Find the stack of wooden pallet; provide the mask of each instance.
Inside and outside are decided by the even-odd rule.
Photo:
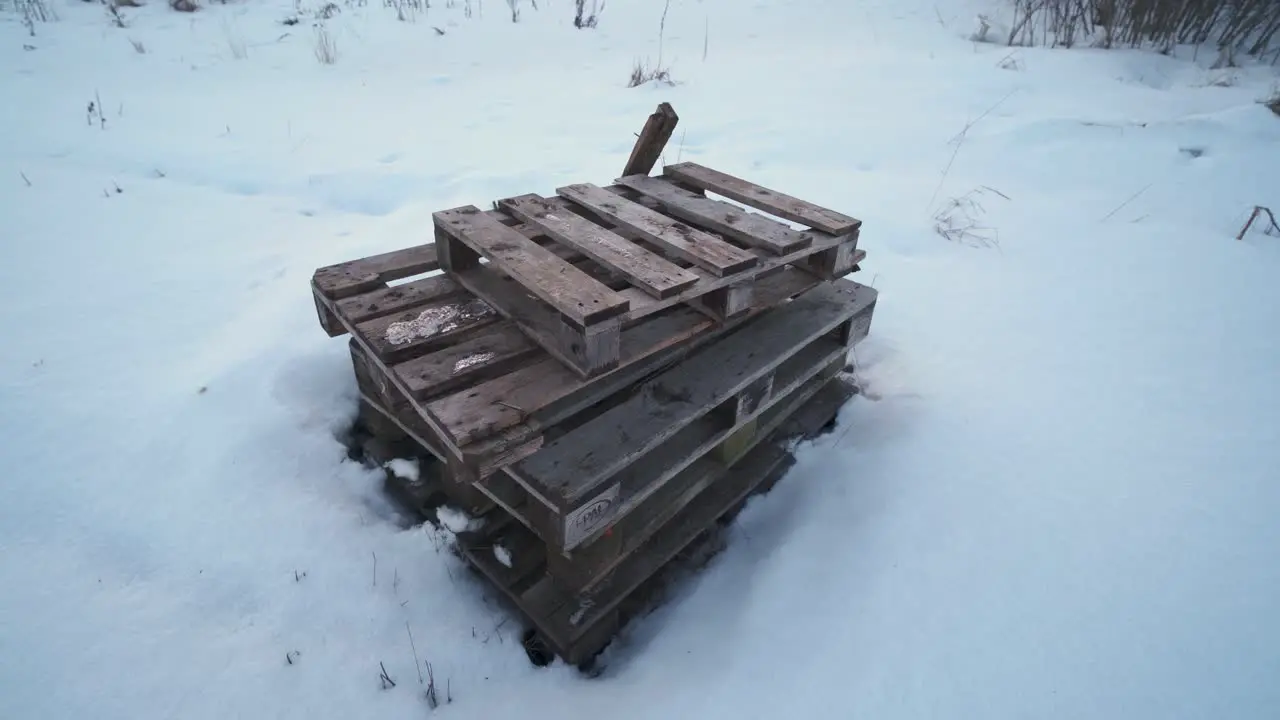
[[[389,475],[391,490],[423,513],[445,501],[460,506],[483,520],[482,528],[459,536],[464,556],[508,597],[549,648],[568,662],[584,662],[610,641],[625,613],[624,601],[689,544],[785,468],[790,458],[784,439],[812,434],[830,420],[853,391],[839,376],[851,346],[869,333],[876,291],[843,278],[860,260],[858,220],[693,163],[665,166],[660,177],[649,174],[676,120],[665,103],[649,120],[623,176],[608,187],[580,184],[559,188],[553,198],[527,195],[499,200],[490,211],[468,206],[434,213],[435,242],[319,269],[311,283],[321,323],[331,337],[348,333],[365,425],[387,448],[385,455],[416,454],[428,462],[416,480]],[[708,192],[766,212],[773,218],[709,196]]]

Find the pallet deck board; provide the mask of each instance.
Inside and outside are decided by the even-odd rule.
[[[623,198],[592,184],[584,183],[557,188],[557,194],[657,244],[672,253],[718,276],[731,275],[755,266],[758,262],[756,256],[721,239]]]
[[[683,269],[698,277],[698,282],[675,295],[659,298],[638,288],[626,288],[619,292],[631,301],[631,308],[624,317],[625,324],[680,303],[702,308],[718,319],[724,319],[724,313],[702,305],[699,300],[713,297],[714,292],[722,290],[731,292],[733,288],[750,288],[754,281],[785,266],[796,265],[825,279],[844,275],[857,262],[865,257],[865,252],[856,249],[857,234],[841,236],[813,233],[812,243],[781,256],[760,248],[743,248],[759,258],[755,266],[730,275],[717,275],[690,263],[675,255],[672,260],[689,266]],[[628,239],[644,238],[642,234],[617,226],[607,217],[598,215],[585,208],[574,208],[566,199],[546,199],[546,204],[564,213],[590,215],[593,221]],[[627,189],[620,186],[613,186],[610,192],[617,194]]]
[[[707,453],[687,465],[671,482],[664,484],[644,506],[624,515],[610,528],[611,536],[622,538],[611,547],[601,548],[599,542],[586,545],[563,556],[548,552],[548,567],[564,587],[575,593],[587,592],[595,595],[609,573],[646,545],[655,534],[665,531],[668,522],[730,469],[736,466],[758,446],[774,438],[775,432],[796,437],[809,434],[800,423],[789,423],[806,405],[825,402],[831,416],[839,409],[829,404],[829,398],[838,396],[847,399],[843,384],[835,378],[839,368],[829,363],[819,372],[793,387],[759,416],[754,433],[744,444],[742,455],[727,463]]]
[[[843,364],[847,348],[833,341],[826,341],[807,348],[779,369],[779,386],[776,392],[750,413],[731,425],[719,422],[712,416],[701,416],[657,448],[610,479],[610,485],[618,488],[607,511],[597,513],[590,524],[574,526],[572,513],[566,517],[558,548],[574,555],[593,553],[595,544],[604,532],[617,533],[616,524],[628,524],[674,502],[681,506],[686,500],[671,500],[670,493],[691,487],[701,477],[699,468],[718,467],[721,462],[712,452],[743,428],[751,431],[737,451],[745,452],[776,426],[780,413],[788,413],[829,380]],[[518,477],[518,468],[510,471]],[[672,513],[680,508],[667,508]]]
[[[499,200],[499,206],[513,215],[538,228],[556,240],[575,249],[603,266],[623,275],[635,285],[656,298],[669,297],[699,282],[698,276],[598,225],[579,215],[563,211],[535,194]]]
[[[688,308],[678,308],[622,331],[618,378],[605,375],[588,383],[550,357],[503,376],[433,401],[426,406],[459,446],[466,446],[510,428],[524,424],[537,428],[564,412],[562,401],[589,389],[606,389],[621,382],[629,384],[635,372],[619,372],[630,368],[644,374],[653,369],[645,361],[652,358],[657,366],[667,361],[663,354],[684,348],[698,337],[707,342],[717,337],[716,322],[702,313]],[[756,311],[761,312],[815,286],[818,280],[802,272],[791,270],[763,279],[756,294]],[[727,331],[739,325],[735,324],[720,329]]]
[[[469,338],[447,348],[397,364],[392,369],[405,383],[415,399],[434,397],[453,389],[471,384],[522,361],[535,353],[538,347],[511,322],[501,322],[489,328],[482,334]]]
[[[500,318],[492,308],[479,299],[463,296],[454,296],[360,323],[356,326],[358,335],[368,342],[378,357],[394,361],[438,346],[467,332],[495,322]]]
[[[775,254],[785,254],[799,250],[811,244],[815,238],[811,232],[797,230],[764,216],[748,212],[731,204],[694,194],[660,178],[645,176],[629,176],[615,180],[618,184],[636,191],[659,202],[671,215],[699,225],[703,225],[749,245],[765,249]]]
[[[504,272],[578,326],[586,327],[619,315],[628,309],[629,302],[593,278],[522,234],[494,220],[473,206],[435,212],[433,216],[436,226],[494,264]],[[473,264],[468,261],[448,270],[468,270]]]
[[[466,291],[445,274],[438,274],[398,285],[385,287],[365,293],[340,299],[335,302],[338,312],[349,319],[358,323],[378,318],[433,301],[446,299]]]
[[[599,482],[649,450],[771,369],[771,363],[784,361],[787,356],[761,352],[762,347],[796,349],[841,324],[857,312],[852,308],[874,303],[875,290],[846,281],[823,285],[752,322],[751,332],[735,332],[708,352],[695,355],[664,376],[648,381],[629,401],[610,410],[587,427],[543,447],[538,454],[520,463],[520,473],[555,491],[568,503],[575,503],[596,490]]]
[[[313,283],[321,293],[332,299],[339,299],[379,288],[386,282],[440,269],[435,244],[425,244],[375,255],[351,261],[319,268],[313,275]]]
[[[834,235],[845,235],[861,226],[860,220],[780,192],[692,162],[686,162],[664,166],[663,171],[664,176],[701,189],[715,193],[782,218]]]

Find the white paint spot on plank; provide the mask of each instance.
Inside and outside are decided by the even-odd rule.
[[[458,360],[454,365],[453,372],[456,373],[478,364],[484,363],[489,361],[496,357],[496,352],[478,352]]]
[[[420,338],[426,338],[438,334],[448,332],[461,326],[462,324],[494,313],[493,309],[478,298],[464,303],[455,303],[425,309],[413,320],[393,323],[387,327],[386,340],[393,345],[402,345]]]

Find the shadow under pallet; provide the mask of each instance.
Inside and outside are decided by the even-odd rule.
[[[790,450],[795,442],[815,437],[831,424],[854,390],[847,380],[832,373],[818,376],[760,417],[760,431],[747,445],[742,454],[728,463],[708,458],[684,476],[691,484],[681,489],[692,496],[667,516],[648,518],[651,532],[631,535],[636,544],[621,561],[608,569],[589,590],[579,590],[567,585],[553,571],[554,556],[543,541],[500,506],[483,514],[481,528],[457,536],[462,556],[504,596],[534,635],[525,641],[532,658],[541,646],[570,664],[585,666],[610,643],[627,620],[649,608],[655,586],[686,567],[680,560],[697,541],[732,518],[751,494],[770,490],[794,462]],[[388,487],[393,496],[422,508],[433,494],[443,492],[432,475],[421,476],[416,482],[388,473]]]

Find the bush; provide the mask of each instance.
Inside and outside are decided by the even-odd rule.
[[[1176,45],[1215,46],[1228,64],[1236,54],[1280,56],[1280,0],[1013,0],[1015,14],[1008,40],[1009,44],[1035,44],[1038,36],[1042,43],[1069,47],[1085,39],[1092,39],[1100,46],[1150,46],[1169,53]]]

